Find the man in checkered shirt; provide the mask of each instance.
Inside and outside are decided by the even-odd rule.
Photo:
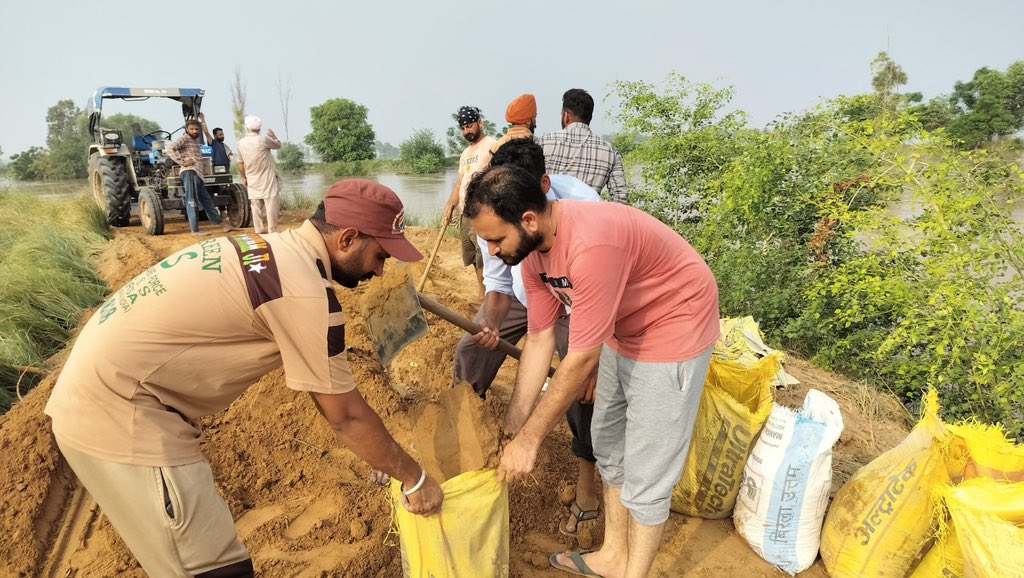
[[[628,205],[628,194],[621,155],[605,140],[593,134],[589,126],[594,111],[594,100],[585,90],[573,88],[565,92],[562,101],[561,124],[562,130],[544,135],[541,140],[544,151],[545,161],[549,173],[569,175],[578,178],[598,192],[607,191],[612,201]]]

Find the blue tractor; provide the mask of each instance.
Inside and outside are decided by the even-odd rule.
[[[163,152],[177,133],[183,131],[185,121],[198,118],[205,90],[193,88],[143,88],[101,87],[96,90],[89,104],[89,127],[93,141],[89,147],[89,175],[94,196],[112,226],[123,227],[129,224],[132,204],[137,202],[141,223],[148,234],[159,235],[164,232],[164,211],[178,210],[185,214],[185,194],[180,175],[180,167]],[[167,98],[181,103],[184,124],[171,132],[161,130],[145,134],[135,126],[129,147],[121,131],[102,127],[102,108],[104,99],[118,99],[128,101],[146,100],[151,98]],[[223,218],[234,227],[248,227],[251,222],[251,212],[246,189],[242,184],[234,183],[227,166],[212,166],[212,148],[203,144],[205,184]],[[196,207],[202,217],[202,207]]]

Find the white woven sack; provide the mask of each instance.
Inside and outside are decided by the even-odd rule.
[[[743,478],[734,513],[734,523],[739,533],[762,558],[793,575],[810,567],[817,556],[832,476],[832,448],[842,432],[843,420],[837,403],[822,392],[811,389],[805,398],[803,408],[798,411],[776,404],[745,466]]]

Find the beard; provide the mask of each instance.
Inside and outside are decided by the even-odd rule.
[[[497,256],[506,264],[510,266],[514,266],[520,264],[527,256],[541,245],[543,239],[540,234],[532,235],[528,234],[517,222],[516,227],[520,235],[520,241],[514,253],[510,255],[499,252]]]
[[[373,278],[373,271],[369,272],[360,276],[357,272],[351,270],[352,266],[348,263],[343,262],[338,264],[332,263],[331,268],[333,280],[344,287],[351,289],[356,287],[360,282],[369,280]]]
[[[482,134],[478,131],[468,133],[462,133],[465,140],[471,144],[477,142]]]

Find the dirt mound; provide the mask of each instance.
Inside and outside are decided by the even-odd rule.
[[[96,266],[97,273],[112,288],[117,288],[131,280],[141,272],[162,258],[158,252],[151,248],[145,237],[121,234],[110,241],[101,256]]]
[[[499,425],[467,382],[447,390],[438,397],[437,401],[414,407],[410,413],[414,443],[411,447],[411,454],[433,479],[441,483],[464,473],[497,466]]]
[[[227,410],[203,420],[204,446],[221,492],[233,513],[241,539],[251,551],[258,574],[265,577],[320,576],[384,577],[401,576],[400,554],[391,524],[391,505],[385,489],[368,482],[370,469],[349,450],[338,446],[330,429],[316,411],[309,396],[287,389],[280,369],[263,377]],[[0,420],[0,450],[5,456],[0,477],[0,576],[145,576],[60,458],[42,410],[54,380],[52,375]],[[364,326],[359,299],[365,289],[337,291],[348,319],[346,340],[352,369],[360,391],[398,441],[425,461],[437,456],[438,479],[491,459],[497,436],[496,418],[504,415],[514,380],[516,361],[508,360],[485,403],[463,388],[451,389],[454,350],[462,331],[428,314],[429,332],[398,355],[388,372],[381,366]],[[576,471],[564,422],[544,441],[534,474],[510,488],[511,573],[521,577],[565,576],[547,566],[550,552],[601,542],[601,525],[575,540],[557,533]],[[803,384],[778,396],[785,404],[798,406],[809,386],[821,389],[839,400],[847,426],[835,453],[837,484],[877,453],[896,444],[905,434],[896,404],[883,401],[870,390],[818,370],[795,359],[787,367]],[[733,531],[731,520],[698,521],[672,514],[652,576],[778,576]],[[147,238],[138,228],[121,228],[101,261],[102,274],[114,288],[165,256],[194,242],[182,220],[168,222],[168,236]],[[477,308],[476,283],[472,271],[462,267],[456,238],[445,239],[424,292],[470,318]],[[431,248],[436,231],[412,228],[408,235],[421,251]],[[825,576],[819,563],[803,576]],[[301,222],[301,216],[286,216],[285,226]],[[422,262],[411,267],[414,280],[422,273]],[[443,464],[449,457],[460,463],[458,467]]]

